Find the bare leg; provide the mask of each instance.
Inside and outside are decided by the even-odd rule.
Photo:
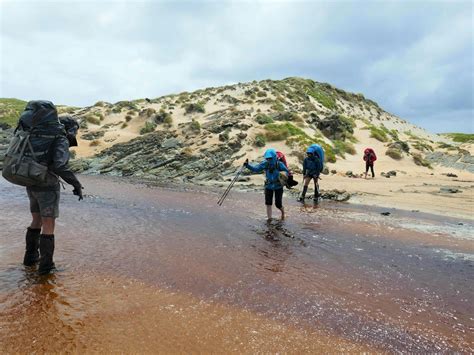
[[[272,218],[272,206],[270,205],[266,205],[267,219],[267,220],[271,220]]]
[[[51,235],[55,234],[54,233],[55,225],[55,218],[51,217],[43,217],[42,220],[42,234]]]
[[[282,207],[280,208],[281,214],[281,220],[284,220],[285,218],[285,216],[284,207]]]
[[[33,213],[32,214],[32,221],[30,225],[30,228],[35,229],[41,229],[42,225],[42,219],[40,215],[40,213],[35,213],[37,212]]]

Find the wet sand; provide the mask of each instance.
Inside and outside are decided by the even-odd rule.
[[[244,353],[267,352],[308,353],[334,351],[474,352],[474,253],[472,221],[390,209],[391,216],[381,216],[379,208],[324,202],[318,206],[301,206],[286,198],[288,221],[266,223],[261,193],[233,192],[220,208],[216,205],[219,195],[216,191],[179,191],[175,189],[153,188],[119,179],[100,177],[81,177],[88,196],[80,202],[69,192],[62,194],[61,215],[57,223],[55,260],[59,270],[55,274],[39,278],[34,271],[21,265],[24,245],[24,231],[29,222],[25,190],[0,180],[1,229],[0,234],[0,349],[6,353],[29,352],[233,352]]]

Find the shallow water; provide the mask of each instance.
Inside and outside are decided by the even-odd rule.
[[[261,194],[232,192],[221,208],[216,205],[219,193],[211,191],[182,191],[159,188],[102,177],[81,177],[88,196],[80,203],[68,192],[62,194],[61,215],[57,223],[55,260],[59,270],[54,275],[38,278],[33,270],[21,266],[25,228],[29,222],[26,195],[23,188],[13,187],[0,179],[1,230],[0,235],[0,349],[6,352],[52,351],[199,352],[289,352],[296,353],[322,351],[474,351],[473,261],[472,222],[393,210],[388,217],[380,216],[381,210],[373,207],[326,203],[303,206],[287,200],[288,220],[266,224]]]

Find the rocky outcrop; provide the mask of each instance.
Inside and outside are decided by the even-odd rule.
[[[425,159],[432,163],[447,167],[468,171],[474,174],[474,157],[467,151],[462,150],[455,154],[449,154],[441,152],[436,152],[428,153],[425,157]]]
[[[72,161],[71,165],[75,171],[93,174],[104,174],[118,176],[134,176],[163,181],[175,180],[182,181],[222,180],[223,176],[234,173],[236,169],[231,167],[236,158],[231,156],[242,147],[237,136],[230,142],[202,149],[198,152],[191,151],[189,147],[185,147],[183,142],[172,132],[158,131],[134,139],[129,142],[117,144],[103,151],[91,159],[79,159]]]
[[[317,128],[327,137],[331,139],[344,140],[349,137],[354,133],[354,123],[349,119],[337,113],[334,113],[324,118],[317,120],[316,123]]]

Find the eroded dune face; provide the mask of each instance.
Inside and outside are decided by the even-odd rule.
[[[301,206],[285,198],[288,221],[266,224],[261,193],[232,193],[220,209],[216,204],[219,194],[211,190],[187,191],[154,188],[105,177],[82,177],[88,195],[80,204],[69,192],[62,195],[61,217],[58,221],[56,260],[58,272],[41,280],[21,265],[24,244],[23,233],[29,219],[25,191],[0,181],[0,204],[9,206],[0,216],[3,227],[0,236],[0,344],[5,352],[51,352],[68,351],[91,352],[277,352],[310,353],[332,351],[381,351],[472,352],[473,345],[469,330],[472,307],[473,227],[470,221],[392,210],[389,217],[380,215],[381,209],[328,203]]]

